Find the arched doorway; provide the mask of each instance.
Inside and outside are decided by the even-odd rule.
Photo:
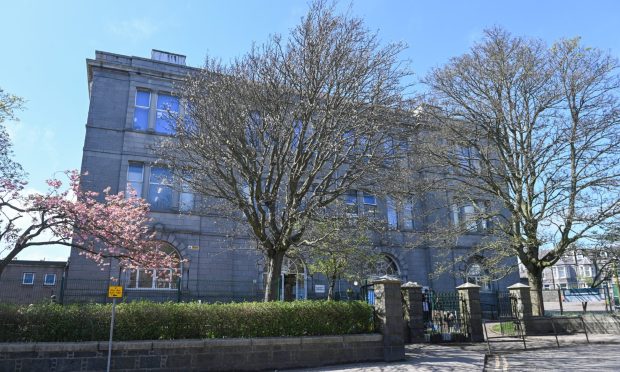
[[[305,266],[301,259],[295,258],[284,257],[281,274],[280,287],[280,299],[284,301],[302,300],[307,298],[307,278]]]

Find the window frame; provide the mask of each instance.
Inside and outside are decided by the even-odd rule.
[[[154,122],[153,127],[154,132],[161,135],[166,135],[173,136],[176,132],[174,125],[170,128],[160,128],[158,124],[162,121],[165,121],[168,126],[173,125],[173,122],[174,117],[170,118],[171,117],[165,118],[171,113],[178,115],[180,114],[181,107],[181,103],[178,97],[174,95],[170,92],[158,92],[157,94],[155,110],[155,118]],[[160,99],[163,99],[163,97],[167,97],[172,99],[176,101],[176,111],[166,107],[160,108]],[[163,102],[162,105],[166,105],[166,102]]]
[[[183,264],[181,259],[182,257],[176,248],[170,244],[164,242],[163,246],[169,249],[171,254],[176,255],[179,259],[179,264],[178,269],[173,267],[165,268],[166,267],[148,268],[138,267],[125,271],[126,285],[126,289],[132,291],[155,291],[159,290],[166,291],[170,291],[179,290],[183,274]],[[157,274],[162,271],[168,271],[169,279],[167,287],[159,287],[160,279]],[[147,274],[145,273],[150,272],[151,287],[143,287],[139,286],[141,282],[140,277],[142,273]]]
[[[54,273],[46,273],[44,276],[43,286],[54,286],[56,285],[56,281],[57,275]],[[49,284],[47,278],[51,276],[52,278],[53,276],[53,281],[50,283]]]
[[[134,101],[134,112],[132,122],[132,129],[142,132],[147,132],[150,128],[150,117],[152,96],[153,92],[149,89],[143,88],[136,88],[136,91]],[[136,113],[140,110],[146,111],[146,121],[144,129],[136,127]],[[138,98],[140,92],[144,93],[148,93],[148,100],[149,106],[143,106],[138,104]]]
[[[22,275],[22,285],[27,285],[31,286],[34,285],[36,274],[35,272],[23,272]],[[28,274],[31,274],[31,281],[29,282],[26,281],[26,278]]]

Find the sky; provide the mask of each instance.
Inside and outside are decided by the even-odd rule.
[[[96,50],[150,58],[151,48],[187,55],[187,65],[199,67],[207,54],[226,61],[244,54],[254,42],[260,44],[274,34],[284,35],[298,23],[307,10],[307,0],[297,0],[145,1],[62,1],[0,0],[0,33],[3,37],[0,58],[0,85],[5,91],[26,98],[26,109],[18,114],[20,121],[6,123],[14,144],[15,158],[29,174],[29,191],[45,191],[45,181],[57,172],[80,167],[89,101],[85,60],[94,58]],[[405,42],[409,47],[401,56],[403,60],[408,60],[417,78],[423,77],[431,68],[440,66],[453,57],[466,53],[471,46],[482,37],[484,28],[501,26],[515,35],[539,38],[551,44],[561,38],[581,37],[584,44],[602,49],[620,58],[620,1],[531,0],[509,1],[474,0],[468,1],[358,0],[353,2],[341,1],[337,7],[365,20],[367,28],[377,31],[382,42]],[[17,257],[23,259],[64,259],[69,255],[66,249],[30,248]]]

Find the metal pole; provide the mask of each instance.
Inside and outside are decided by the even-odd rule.
[[[107,365],[107,372],[110,372],[111,362],[112,345],[113,335],[114,324],[115,318],[115,314],[116,298],[113,298],[112,311],[110,327],[110,331],[108,348]]]

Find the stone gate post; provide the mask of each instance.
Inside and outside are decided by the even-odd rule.
[[[532,332],[533,323],[531,319],[533,315],[530,288],[530,286],[521,283],[517,283],[507,288],[510,292],[512,311],[514,316],[523,321],[526,334]]]
[[[399,279],[381,278],[373,283],[375,298],[375,312],[379,325],[380,332],[383,334],[384,356],[385,361],[396,361],[405,359],[404,338],[404,334],[403,325],[404,321],[400,287],[401,283]]]
[[[470,336],[472,342],[480,342],[484,341],[483,325],[482,320],[482,314],[480,302],[480,286],[470,283],[465,283],[455,288],[457,289],[461,300],[460,304],[461,316],[463,317],[467,316],[468,318]]]
[[[404,310],[404,323],[405,341],[415,343],[424,342],[424,331],[423,308],[423,299],[422,286],[413,282],[406,282],[401,288]]]
[[[529,286],[521,283],[517,283],[507,288],[510,293],[510,297],[516,299],[516,309],[512,308],[514,313],[515,309],[517,314],[512,314],[520,319],[524,319],[532,317],[532,307],[530,290]]]

